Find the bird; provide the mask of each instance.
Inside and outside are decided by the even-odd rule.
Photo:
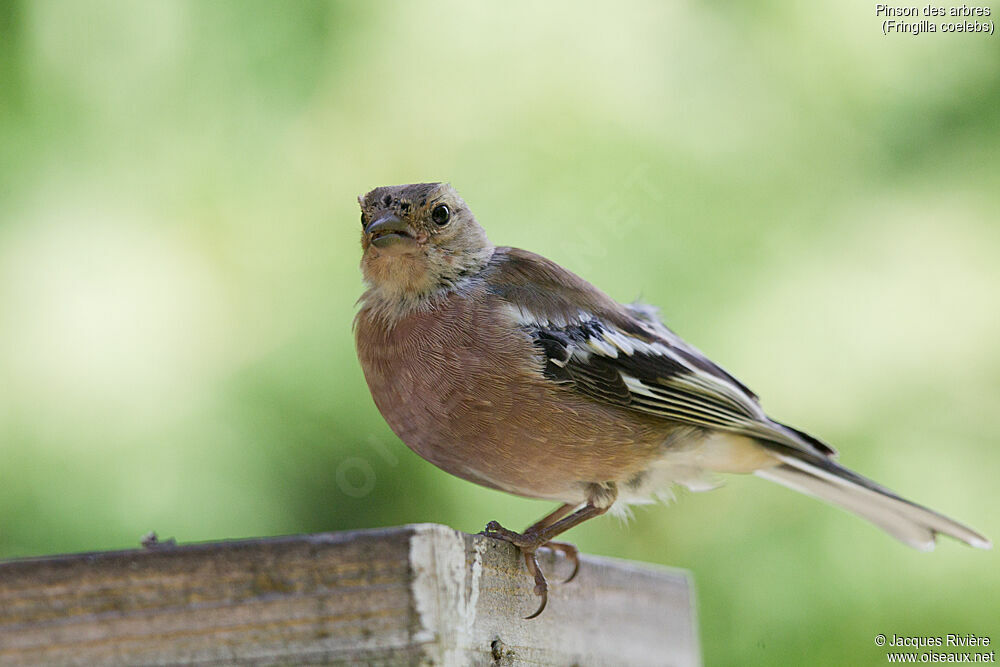
[[[448,182],[376,187],[360,198],[363,291],[354,323],[357,356],[376,406],[395,434],[417,454],[448,473],[477,484],[521,496],[560,503],[554,511],[519,533],[490,520],[483,533],[514,544],[520,551],[540,602],[531,619],[546,609],[549,586],[535,556],[542,547],[561,553],[573,563],[572,579],[580,568],[576,547],[553,539],[574,526],[608,512],[627,514],[629,506],[662,500],[676,484],[696,492],[716,487],[719,473],[751,474],[846,509],[916,549],[931,550],[939,533],[984,550],[992,543],[973,529],[907,499],[836,462],[837,451],[816,437],[767,416],[756,393],[665,326],[656,309],[643,303],[621,304],[579,276],[538,254],[512,247],[494,246],[466,203]]]

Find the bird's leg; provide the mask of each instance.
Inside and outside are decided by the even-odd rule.
[[[488,528],[486,533],[515,544],[515,535],[525,536],[534,534],[548,527],[580,506],[579,504],[566,503],[565,505],[561,505],[553,512],[548,514],[529,526],[524,532],[519,534],[502,527],[499,523],[495,525],[500,531],[490,533]],[[539,545],[538,549],[549,549],[554,552],[560,553],[573,563],[573,572],[563,580],[564,585],[571,582],[580,570],[580,555],[575,546],[566,542],[554,542],[550,540],[544,544]],[[504,535],[508,536],[512,539],[505,539]]]
[[[541,598],[541,604],[535,612],[526,618],[530,619],[539,615],[546,607],[548,585],[537,563],[536,554],[537,549],[545,547],[561,552],[574,562],[574,571],[566,581],[573,580],[579,567],[578,550],[572,545],[560,542],[552,542],[551,539],[585,521],[605,513],[610,507],[617,495],[614,488],[602,485],[602,494],[591,494],[587,503],[581,507],[571,504],[563,505],[521,533],[517,533],[504,528],[497,521],[491,521],[484,530],[485,535],[507,541],[518,547],[523,554],[527,568],[535,581],[534,593]]]
[[[549,526],[569,514],[575,509],[580,508],[580,503],[575,504],[567,503],[562,505],[526,529],[525,533],[533,531],[539,531]]]

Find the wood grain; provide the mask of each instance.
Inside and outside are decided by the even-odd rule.
[[[509,544],[431,524],[386,529],[159,547],[146,549],[16,560],[0,563],[0,664],[383,664],[469,665],[606,664],[694,665],[700,663],[692,587],[685,572],[584,555],[579,576],[568,585],[554,585],[547,610],[537,620],[522,620],[537,604],[518,552]],[[568,564],[549,556],[540,560],[553,581],[566,574]]]

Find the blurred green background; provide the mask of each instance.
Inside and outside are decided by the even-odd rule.
[[[148,530],[190,541],[432,522],[476,532],[491,518],[513,527],[527,525],[552,507],[472,486],[440,472],[402,446],[375,411],[355,357],[350,326],[360,291],[357,196],[377,185],[449,179],[497,242],[540,251],[626,301],[638,296],[662,307],[667,323],[760,393],[768,411],[837,445],[844,463],[913,498],[999,538],[1000,274],[1000,40],[980,35],[883,36],[871,3],[545,3],[15,2],[0,3],[0,558],[134,546]],[[587,552],[690,568],[696,582],[707,664],[882,664],[874,634],[976,633],[1000,641],[999,557],[945,540],[934,554],[916,553],[855,518],[754,478],[731,478],[713,494],[681,494],[672,506],[641,509],[627,526],[605,517],[569,534]]]

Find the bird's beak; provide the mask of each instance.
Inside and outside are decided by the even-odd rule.
[[[386,214],[370,224],[365,229],[365,233],[369,236],[371,244],[381,249],[400,243],[413,243],[414,239],[410,233],[407,224],[397,216],[393,214]]]

